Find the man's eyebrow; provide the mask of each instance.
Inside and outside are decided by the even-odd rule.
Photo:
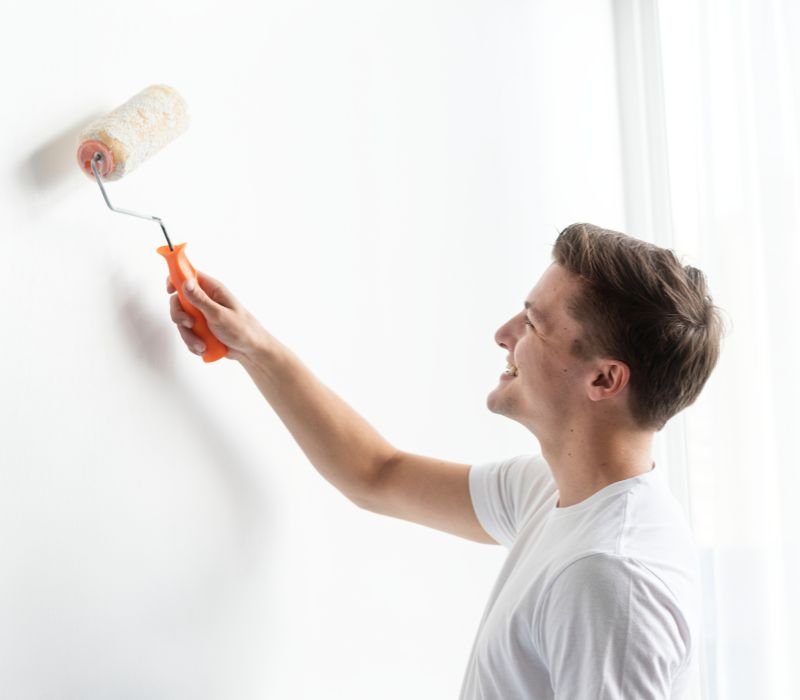
[[[524,304],[525,310],[530,310],[533,316],[543,322],[546,321],[546,316],[537,308],[532,305],[529,301],[525,300]]]

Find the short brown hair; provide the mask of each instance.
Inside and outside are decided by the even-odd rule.
[[[708,292],[706,279],[702,271],[681,263],[672,251],[621,233],[586,223],[576,223],[562,230],[553,247],[553,260],[580,278],[582,291],[566,302],[568,311],[583,327],[582,337],[573,344],[572,353],[585,361],[599,356],[619,359],[630,367],[630,412],[638,428],[660,431],[669,419],[696,400],[717,362],[723,333],[722,319]]]

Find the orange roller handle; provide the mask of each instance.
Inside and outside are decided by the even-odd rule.
[[[189,279],[193,279],[197,285],[197,272],[186,256],[184,250],[187,244],[186,242],[173,245],[174,251],[165,245],[158,248],[156,252],[165,258],[169,269],[170,281],[176,289],[182,309],[194,319],[195,323],[191,330],[202,339],[206,346],[206,350],[201,357],[205,362],[212,362],[227,356],[228,348],[212,334],[201,311],[187,300],[183,291],[183,285]]]

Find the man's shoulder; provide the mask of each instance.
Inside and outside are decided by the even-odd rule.
[[[625,668],[625,673],[614,680],[621,686],[649,688],[660,696],[690,664],[695,643],[692,614],[662,581],[641,561],[615,553],[599,552],[577,558],[564,567],[553,580],[534,621],[534,639],[556,685],[565,691],[581,684],[572,677],[576,674],[583,680],[600,678],[606,667],[598,665],[598,659],[617,659],[619,664],[611,663],[614,668]]]
[[[588,582],[595,583],[595,587],[637,583],[670,589],[657,574],[641,560],[634,557],[607,551],[591,551],[581,553],[564,564],[551,580],[551,585],[557,585],[563,588],[580,588]]]
[[[676,590],[656,571],[644,561],[631,557],[609,552],[589,552],[575,558],[562,567],[550,580],[541,599],[543,607],[539,612],[547,617],[547,610],[572,610],[579,614],[595,615],[599,610],[631,618],[645,625],[656,620],[673,619],[687,637],[695,609],[682,591]]]

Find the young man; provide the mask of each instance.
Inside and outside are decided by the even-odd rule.
[[[407,453],[393,447],[262,327],[222,284],[200,272],[200,289],[187,290],[188,298],[206,317],[211,332],[230,348],[228,357],[241,363],[319,472],[361,508],[426,525],[479,542],[504,545],[510,551],[480,623],[461,691],[462,700],[487,699],[681,698],[685,694],[696,662],[699,639],[699,596],[695,553],[690,528],[651,455],[652,437],[674,415],[695,401],[716,363],[723,329],[700,270],[681,264],[671,251],[588,224],[574,224],[560,233],[553,250],[554,260],[525,299],[523,307],[496,332],[495,341],[505,350],[508,367],[487,399],[488,409],[522,423],[538,438],[542,453],[471,466]],[[188,346],[196,350],[199,338],[180,324],[191,319],[171,297],[171,316]]]

